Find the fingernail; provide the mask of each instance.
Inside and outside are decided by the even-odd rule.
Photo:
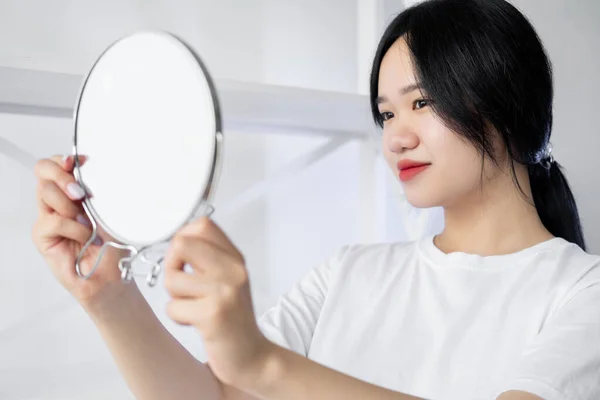
[[[103,241],[101,237],[99,236],[97,236],[93,243],[94,245],[101,246],[103,243]]]
[[[91,224],[85,216],[81,214],[79,214],[76,219],[79,223],[88,227],[91,227]]]
[[[68,192],[74,199],[79,200],[83,198],[85,196],[85,192],[81,186],[76,183],[69,183],[67,186],[67,190]]]
[[[67,164],[66,163],[69,159],[70,155],[67,155],[63,156],[62,160],[63,164]]]

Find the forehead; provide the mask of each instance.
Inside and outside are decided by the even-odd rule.
[[[384,56],[381,63],[379,74],[379,90],[380,94],[387,94],[385,92],[396,91],[401,87],[416,83],[414,74],[412,61],[409,49],[404,38],[400,38],[393,44]]]

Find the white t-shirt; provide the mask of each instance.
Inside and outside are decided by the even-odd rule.
[[[417,242],[346,246],[329,260],[313,270],[259,319],[259,327],[269,339],[319,363],[359,379],[396,391],[428,399],[494,399],[506,390],[524,390],[548,400],[600,400],[600,257],[585,253],[581,248],[562,239],[556,238],[509,255],[483,257],[459,252],[445,254],[433,244],[433,235]]]

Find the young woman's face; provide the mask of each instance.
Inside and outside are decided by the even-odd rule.
[[[466,199],[468,195],[480,189],[482,156],[474,147],[444,125],[443,121],[433,113],[426,93],[420,91],[416,82],[409,50],[404,40],[400,39],[389,50],[381,62],[378,88],[379,100],[379,110],[384,120],[383,137],[383,150],[387,163],[395,174],[402,182],[407,200],[415,207],[424,208],[440,206],[448,207]],[[411,161],[424,166],[411,168]],[[484,171],[484,177],[490,175]]]

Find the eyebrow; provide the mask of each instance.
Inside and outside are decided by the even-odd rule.
[[[423,86],[419,83],[415,83],[404,87],[399,92],[402,96],[406,95],[416,90],[421,90]],[[384,96],[378,96],[376,100],[376,104],[380,104],[389,100]]]

